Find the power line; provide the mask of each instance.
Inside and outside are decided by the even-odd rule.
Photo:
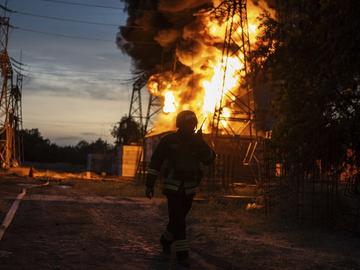
[[[116,6],[109,6],[101,5],[89,4],[78,2],[72,2],[60,0],[41,0],[39,1],[54,3],[70,5],[81,6],[89,7],[100,8],[108,9],[123,10],[124,8]]]
[[[28,71],[28,69],[24,69],[24,67],[15,63],[16,62],[11,62],[11,65],[19,70]]]
[[[86,24],[97,25],[106,26],[119,27],[119,25],[118,24],[104,23],[91,21],[74,19],[68,18],[59,17],[51,16],[36,14],[20,11],[12,11],[12,13],[27,16],[35,17],[45,19],[55,20],[60,21],[64,21],[68,22]],[[141,28],[143,27],[138,27]]]
[[[77,74],[80,74],[77,76],[84,77],[94,75],[109,75],[112,77],[129,77],[134,76],[132,73],[116,72],[109,74],[109,72],[89,71],[83,71],[67,69],[56,69],[52,71],[49,71],[49,68],[34,67],[30,65],[21,63],[13,58],[11,57],[10,57],[12,64],[13,67],[18,73],[23,72],[27,72],[35,75],[36,74],[42,74],[58,76],[67,77],[73,76]]]
[[[99,83],[109,82],[111,85],[112,81],[113,83],[118,82],[122,82],[125,80],[127,80],[127,78],[119,78],[107,79],[109,78],[101,79],[92,79],[80,78],[68,76],[50,77],[45,75],[50,75],[52,74],[48,74],[34,73],[30,72],[28,77],[31,78],[35,78],[41,80],[51,81],[60,82],[65,82],[64,79],[64,77],[68,77],[65,79],[68,81],[75,81],[80,84]],[[32,77],[31,75],[36,75],[36,77]]]
[[[38,0],[40,1],[52,3],[70,5],[81,6],[85,7],[100,8],[118,10],[122,10],[122,11],[126,9],[126,7],[110,6],[99,5],[83,3],[79,2],[72,2],[60,0]],[[162,12],[158,10],[144,9],[133,9],[133,8],[130,10],[137,11],[145,12],[158,13],[162,13]]]
[[[37,75],[35,74],[46,75],[50,75],[62,77],[66,77],[81,78],[88,77],[94,74],[101,75],[103,74],[99,73],[87,73],[75,76],[70,74],[62,73],[51,72],[37,71],[27,71],[30,72],[32,74]],[[130,77],[133,75],[131,74],[123,74],[120,73],[116,74],[111,74],[111,78],[115,77]],[[69,71],[72,73],[74,72]],[[116,80],[116,79],[112,79],[114,80]],[[108,80],[107,78],[106,80]]]
[[[58,33],[42,31],[37,30],[33,29],[15,26],[11,25],[12,28],[17,30],[34,33],[51,36],[55,36],[65,38],[75,39],[86,40],[104,42],[115,42],[115,40],[105,39],[92,38],[80,36],[76,36]]]
[[[114,43],[116,40],[92,38],[80,36],[70,35],[58,33],[43,31],[27,28],[11,25],[9,26],[12,28],[21,31],[35,33],[44,35],[53,36],[59,37],[72,39],[87,40],[91,41],[108,42]],[[127,41],[127,42],[135,44],[150,45],[158,45],[158,43],[154,42],[131,41]]]
[[[134,74],[130,73],[120,72],[116,73],[116,72],[109,74],[109,72],[91,71],[83,71],[67,69],[57,69],[50,71],[49,72],[49,68],[43,67],[45,68],[39,67],[35,67],[33,66],[34,69],[31,71],[38,72],[43,72],[61,74],[65,74],[60,72],[71,72],[72,74],[77,73],[83,74],[86,75],[108,75],[115,76],[119,75],[124,76],[131,76]],[[56,73],[59,72],[61,73]]]
[[[28,74],[24,74],[22,69],[21,71],[16,68],[13,67],[13,70],[19,75],[24,77],[28,77]]]
[[[28,66],[28,65],[21,62],[20,62],[14,58],[12,57],[10,57],[11,61],[12,61],[18,64],[19,65],[24,66]]]
[[[30,13],[26,12],[12,10],[0,4],[0,8],[14,14],[18,14],[28,16],[61,21],[65,21],[75,23],[90,24],[94,25],[111,26],[115,26],[121,28],[130,28],[141,29],[145,27],[140,26],[126,26],[114,24],[96,22],[84,20],[80,20],[68,18],[50,16]],[[77,39],[97,41],[108,42],[113,42],[116,40],[111,40],[92,38],[77,36],[70,35],[58,33],[43,31],[10,25],[12,28],[23,31],[28,32],[36,33],[45,35],[56,36],[66,38]],[[130,41],[129,42],[137,44],[145,44],[143,45],[149,44],[151,45],[158,44],[154,42]]]
[[[81,20],[69,18],[60,17],[52,16],[37,14],[32,13],[23,11],[18,11],[10,9],[0,4],[0,8],[10,13],[27,16],[45,19],[70,22],[74,23],[89,24],[93,25],[110,26],[114,27],[142,29],[146,27],[132,25],[132,26],[107,23],[96,22],[92,21],[85,20]],[[150,28],[156,28],[154,27],[147,27]]]
[[[40,119],[33,118],[29,120],[27,120],[28,124],[29,122],[34,123],[48,124],[57,125],[61,125],[61,126],[70,124],[79,125],[85,125],[83,126],[90,125],[97,125],[101,126],[105,124],[106,125],[111,125],[116,123],[114,122],[93,122],[75,121],[64,121],[56,120],[56,123],[53,122],[55,121],[48,121]]]
[[[69,18],[50,16],[20,11],[8,10],[10,12],[14,14],[22,15],[27,16],[51,20],[62,21],[74,23],[87,24],[93,25],[108,26],[122,28],[144,29],[145,27],[141,26],[137,26],[133,25],[131,26],[115,24],[108,23],[94,22],[96,21],[81,20]],[[152,28],[154,29],[156,27],[147,27],[148,28]]]
[[[96,21],[81,20],[69,18],[51,16],[45,15],[37,14],[21,11],[17,11],[6,8],[1,5],[0,4],[0,8],[9,12],[15,14],[33,17],[38,18],[68,22],[86,24],[95,25],[108,26],[122,28],[144,29],[146,27],[141,26],[132,25],[132,26],[107,23],[95,22]],[[156,28],[154,27],[147,27],[148,28]]]

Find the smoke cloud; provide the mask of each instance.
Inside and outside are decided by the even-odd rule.
[[[216,0],[122,0],[125,4],[128,15],[127,26],[121,27],[117,37],[117,44],[121,50],[133,59],[133,73],[140,73],[145,72],[151,76],[148,82],[148,89],[155,95],[160,95],[165,91],[170,90],[174,91],[175,99],[180,104],[187,104],[188,108],[184,106],[180,109],[192,109],[198,112],[201,111],[199,102],[195,101],[199,96],[204,96],[204,81],[215,84],[211,79],[214,74],[214,70],[219,62],[219,56],[222,52],[225,33],[225,28],[212,22],[214,15],[209,12],[223,1]],[[276,0],[261,1],[257,0],[249,1],[247,5],[257,12],[249,13],[248,20],[254,22],[259,14],[259,9],[266,9],[271,5],[275,5]]]

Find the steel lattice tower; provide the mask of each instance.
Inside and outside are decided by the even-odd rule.
[[[148,105],[147,110],[147,114],[145,120],[145,133],[152,129],[153,128],[155,116],[161,112],[163,105],[161,100],[160,97],[156,96],[154,96],[150,94],[149,97]]]
[[[243,63],[243,69],[239,71],[242,79],[248,80],[248,74],[250,70],[249,58],[250,54],[250,42],[248,26],[246,0],[228,0],[221,3],[214,11],[216,17],[226,20],[226,29],[223,46],[222,55],[222,63],[224,67],[224,71],[223,84],[226,80],[226,72],[229,57],[236,57]],[[224,130],[229,135],[246,135],[251,137],[255,136],[254,121],[255,117],[253,91],[249,87],[247,81],[244,87],[235,92],[229,91],[224,93],[223,87],[218,90],[222,92],[222,98],[215,108],[213,120],[213,134],[218,135],[220,129]],[[231,109],[231,117],[224,117],[223,110],[225,105]],[[222,125],[224,121],[228,124],[226,126]]]
[[[7,168],[18,165],[21,160],[22,153],[20,136],[19,132],[22,128],[22,117],[21,96],[23,75],[21,73],[21,69],[17,74],[15,86],[13,82],[14,72],[7,49],[8,43],[8,35],[10,26],[9,21],[9,17],[1,16],[0,19],[0,57],[1,79],[0,110],[0,167]]]
[[[133,84],[131,99],[128,117],[138,121],[141,131],[142,135],[144,135],[146,131],[144,127],[142,104],[142,97],[141,92],[142,88],[146,85],[147,78],[147,74],[143,74],[137,78]]]
[[[221,99],[216,105],[212,122],[212,141],[215,148],[219,155],[214,168],[214,179],[222,179],[224,186],[229,181],[246,178],[252,182],[257,183],[261,183],[262,157],[260,139],[257,133],[255,123],[255,104],[253,91],[250,87],[250,74],[251,70],[250,59],[250,41],[247,12],[247,0],[224,0],[220,5],[213,10],[213,14],[217,19],[226,23],[226,28],[222,51],[222,65],[224,72],[220,89],[221,93]],[[242,69],[237,71],[241,80],[241,84],[238,88],[225,92],[225,86],[227,71],[231,64],[230,58],[237,58],[242,64]],[[228,161],[231,157],[239,169],[234,171],[227,177]],[[223,141],[227,141],[231,150],[231,154],[223,149]],[[223,112],[225,108],[231,112],[230,115]]]
[[[143,74],[134,81],[133,86],[130,105],[129,112],[129,117],[136,119],[139,123],[142,133],[144,137],[151,127],[152,129],[154,117],[160,112],[162,108],[162,104],[160,98],[156,96],[154,96],[149,93],[149,97],[145,117],[143,114],[142,101],[142,97],[141,90],[145,87],[148,77],[146,74]]]
[[[0,107],[0,162],[1,162],[0,166],[6,168],[11,166],[11,162],[13,157],[12,153],[13,139],[12,125],[11,118],[9,113],[10,105],[10,98],[12,86],[12,78],[13,74],[10,61],[7,50],[8,39],[9,25],[9,17],[0,17],[0,53],[1,75],[1,84]]]
[[[11,107],[11,113],[13,120],[14,139],[13,143],[13,147],[14,157],[18,163],[21,163],[23,156],[23,145],[21,136],[19,131],[23,130],[22,111],[22,90],[23,76],[21,73],[17,73],[16,78],[16,83],[13,87],[11,93],[10,99]]]

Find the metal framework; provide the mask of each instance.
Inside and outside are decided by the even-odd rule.
[[[23,160],[24,153],[22,138],[19,131],[23,130],[22,107],[22,93],[23,75],[19,72],[16,76],[16,83],[11,92],[10,100],[11,108],[11,112],[14,132],[15,138],[14,136],[13,151],[15,160],[20,164]]]
[[[154,120],[156,115],[157,115],[161,112],[162,108],[162,102],[160,98],[161,97],[154,96],[150,94],[148,104],[147,113],[145,123],[145,133],[152,129],[154,125]]]
[[[20,71],[18,71],[15,83],[13,82],[14,72],[7,49],[8,43],[8,36],[10,24],[9,23],[9,17],[3,16],[0,19],[0,53],[1,83],[0,106],[0,167],[5,168],[16,166],[20,163],[22,154],[21,141],[19,132],[22,128],[22,117],[21,96],[23,75],[21,73],[21,64],[19,61]]]
[[[142,88],[146,85],[147,78],[148,77],[144,74],[137,78],[133,84],[130,107],[129,110],[129,117],[138,121],[141,129],[142,134],[145,134],[144,124],[143,119],[141,93]]]
[[[214,11],[215,16],[222,20],[226,19],[226,29],[222,54],[222,64],[224,68],[224,73],[222,89],[218,89],[222,92],[222,97],[215,109],[213,120],[213,134],[217,136],[221,128],[227,135],[246,135],[250,137],[256,136],[254,124],[255,116],[253,91],[246,82],[243,87],[239,89],[235,92],[231,91],[224,93],[224,86],[226,79],[226,71],[229,65],[228,61],[229,57],[237,57],[242,63],[244,68],[239,71],[241,76],[244,80],[248,80],[248,74],[250,70],[249,58],[250,52],[250,41],[248,28],[247,11],[247,7],[246,0],[226,0],[221,3]],[[224,107],[231,108],[231,117],[224,117]],[[225,121],[226,125],[223,124]]]
[[[141,91],[145,87],[148,77],[145,73],[135,80],[132,91],[131,100],[129,111],[129,117],[133,118],[139,122],[143,136],[145,136],[149,130],[151,130],[154,124],[154,119],[157,114],[161,111],[162,107],[162,103],[160,98],[156,96],[149,94],[148,102],[146,111],[146,115],[143,114],[142,100],[142,96]]]
[[[262,182],[261,159],[262,143],[257,133],[255,125],[255,108],[254,95],[249,83],[249,74],[251,70],[251,66],[249,61],[250,51],[250,40],[248,27],[247,8],[247,0],[224,0],[220,5],[213,10],[213,14],[217,19],[226,23],[226,28],[222,52],[222,65],[224,69],[224,74],[222,80],[222,85],[219,90],[221,93],[221,99],[216,106],[212,122],[212,142],[218,155],[214,168],[208,176],[223,187],[226,193],[231,193],[237,182],[255,183],[260,187]],[[224,90],[227,74],[227,70],[231,64],[230,58],[238,58],[244,67],[237,71],[242,79],[242,83],[238,89],[225,92]],[[230,109],[231,113],[230,117],[223,112],[225,108]]]
[[[148,74],[143,74],[136,79],[133,85],[131,100],[129,111],[129,117],[137,120],[140,126],[142,135],[142,141],[143,149],[142,158],[139,158],[137,170],[137,174],[136,178],[140,180],[144,178],[146,167],[146,161],[144,160],[146,148],[145,145],[145,136],[148,132],[153,126],[154,117],[160,112],[162,108],[162,104],[160,98],[149,94],[149,98],[147,106],[146,116],[143,115],[142,100],[142,96],[141,91],[145,86],[148,79]]]

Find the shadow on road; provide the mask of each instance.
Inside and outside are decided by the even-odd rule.
[[[154,255],[151,260],[151,262],[148,269],[151,270],[166,270],[175,269],[175,267],[172,267],[171,263],[171,258],[169,257],[167,257],[162,254],[157,254],[159,255]]]

